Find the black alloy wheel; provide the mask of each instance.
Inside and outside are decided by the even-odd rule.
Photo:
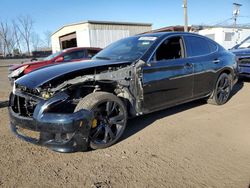
[[[217,81],[216,86],[212,95],[208,100],[208,103],[219,105],[221,105],[225,104],[228,100],[230,96],[232,88],[232,76],[229,74],[224,73],[222,74],[221,74]]]
[[[93,111],[94,115],[94,119],[92,123],[92,128],[91,128],[89,137],[90,141],[90,147],[93,149],[98,149],[105,148],[112,145],[117,142],[117,141],[122,135],[125,129],[127,121],[127,111],[125,107],[123,102],[116,96],[110,93],[104,92],[95,92],[97,93],[92,93],[83,98],[78,104],[75,111],[77,111],[81,109],[85,109]]]
[[[121,105],[114,101],[103,101],[103,102],[97,105],[93,110],[95,119],[96,119],[96,127],[91,129],[90,136],[91,142],[97,145],[102,145],[107,144],[113,141],[123,132],[123,128],[125,127],[125,113],[122,109]]]
[[[230,94],[231,88],[231,86],[230,81],[228,77],[224,76],[219,82],[218,84],[217,91],[217,97],[218,103],[223,104],[226,102]]]

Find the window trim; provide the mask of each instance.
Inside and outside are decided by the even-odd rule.
[[[153,55],[154,57],[157,50],[161,45],[164,42],[168,39],[174,37],[180,37],[182,41],[182,42],[181,46],[182,45],[184,49],[184,57],[182,58],[178,58],[181,59],[185,59],[187,58],[187,54],[185,41],[183,36],[185,35],[177,34],[174,34],[167,36],[162,39],[157,45],[154,50],[149,57],[146,62],[148,64],[152,63],[150,62],[156,62],[156,61],[151,59],[153,59]],[[169,60],[165,60],[167,61],[174,60],[172,59],[167,59]]]

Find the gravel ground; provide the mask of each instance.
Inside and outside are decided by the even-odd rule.
[[[31,60],[27,58],[28,59],[0,59],[0,67],[8,67],[9,65],[16,64],[20,64],[25,62],[29,62]]]
[[[250,81],[239,82],[234,89],[234,94],[229,102],[222,106],[209,105],[202,101],[193,102],[166,110],[139,117],[129,121],[123,139],[118,143],[110,148],[82,153],[62,154],[51,151],[45,148],[26,143],[14,137],[9,129],[9,122],[7,108],[8,95],[11,90],[7,77],[7,67],[0,67],[0,187],[117,187],[200,187],[219,187],[249,188],[250,179],[250,126],[249,122],[250,106]]]

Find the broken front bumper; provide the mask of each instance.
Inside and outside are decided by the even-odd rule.
[[[9,114],[10,118],[10,123],[12,132],[19,138],[31,143],[39,145],[48,147],[54,151],[63,152],[67,152],[82,151],[87,150],[89,133],[93,116],[91,112],[86,110],[81,110],[77,112],[68,114],[47,112],[54,105],[66,100],[69,96],[65,93],[60,93],[48,100],[39,100],[34,110],[32,117],[27,117],[22,114],[23,107],[18,104],[17,108],[15,108],[16,102],[17,104],[16,97],[20,101],[19,97],[21,97],[25,100],[38,100],[29,95],[25,95],[22,93],[10,94]],[[39,136],[34,138],[34,137],[23,133],[22,130],[30,130],[40,134]],[[28,103],[25,101],[24,104]],[[20,109],[19,111],[15,109]]]
[[[249,77],[250,79],[250,64],[241,65],[240,63],[239,68],[239,76],[244,77]]]
[[[250,79],[250,56],[246,55],[247,56],[240,56],[238,59],[238,60],[239,76],[242,77],[249,77]]]

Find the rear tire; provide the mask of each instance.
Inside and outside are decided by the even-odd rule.
[[[217,81],[213,92],[209,99],[206,101],[210,104],[218,105],[222,105],[226,103],[228,100],[230,96],[232,89],[232,78],[231,74],[222,73],[219,77]]]
[[[92,122],[92,127],[90,131],[90,137],[89,135],[90,144],[91,149],[100,149],[108,147],[112,145],[118,141],[122,135],[125,129],[127,121],[127,110],[123,102],[116,96],[110,93],[106,92],[96,92],[88,95],[81,100],[76,107],[74,111],[78,111],[82,109],[86,109],[94,112],[95,126]]]

